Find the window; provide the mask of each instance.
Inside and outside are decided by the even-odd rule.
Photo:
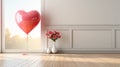
[[[18,26],[15,20],[15,16],[17,12],[17,11],[22,10],[26,11],[27,12],[31,12],[29,11],[35,10],[39,12],[41,15],[41,0],[2,0],[2,37],[3,35],[2,40],[2,48],[3,52],[37,52],[35,51],[39,52],[41,49],[41,21],[36,25],[38,26],[34,26],[36,27],[32,29],[28,35]]]

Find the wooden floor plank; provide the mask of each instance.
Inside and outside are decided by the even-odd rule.
[[[120,67],[120,54],[30,54],[26,55],[20,54],[0,54],[0,67]]]

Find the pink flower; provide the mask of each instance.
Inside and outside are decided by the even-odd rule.
[[[53,32],[51,31],[49,31],[49,34],[53,34]]]
[[[46,34],[47,37],[54,41],[55,41],[60,38],[61,38],[61,36],[59,32],[55,31],[48,31]]]
[[[53,35],[53,39],[57,39],[57,36],[55,35]]]
[[[59,35],[61,33],[57,32],[55,33]]]
[[[60,34],[57,38],[61,38]]]

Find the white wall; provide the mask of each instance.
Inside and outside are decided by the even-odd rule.
[[[94,24],[101,25],[113,25],[111,24],[115,25],[120,24],[120,6],[119,8],[120,4],[120,0],[45,0],[45,9],[46,23],[50,25],[96,25]]]
[[[87,51],[88,53],[89,51],[96,52],[98,51],[103,52],[119,52],[120,50],[120,29],[120,0],[45,0],[44,3],[45,24],[47,25],[47,29],[50,30],[56,30],[60,31],[63,37],[59,40],[58,39],[57,46],[58,48],[65,51],[70,50],[74,51],[75,50],[79,51],[79,52],[83,51],[83,52]],[[47,46],[51,46],[52,44],[50,40],[46,39],[46,44]]]

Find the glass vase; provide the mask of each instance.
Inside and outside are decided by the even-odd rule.
[[[52,53],[51,52],[50,48],[47,48],[46,53],[48,54]]]
[[[56,44],[56,42],[53,42],[52,48],[51,52],[52,50],[52,53],[57,53],[58,49],[57,51]]]

